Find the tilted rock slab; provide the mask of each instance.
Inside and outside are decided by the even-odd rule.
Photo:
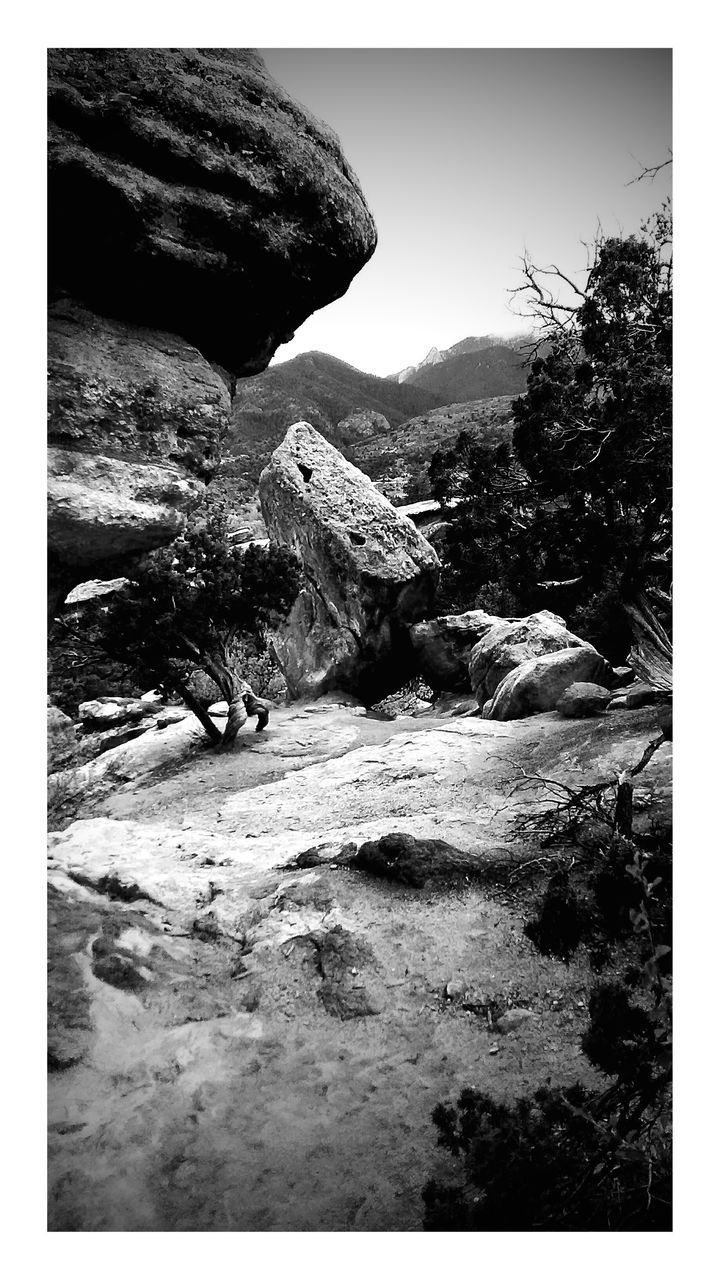
[[[401,685],[413,662],[406,627],[430,609],[440,567],[436,554],[409,519],[398,514],[367,477],[351,464],[307,422],[293,424],[259,479],[262,514],[271,539],[291,548],[301,557],[307,581],[289,617],[275,634],[274,647],[292,696],[316,696],[337,687],[372,702]]]
[[[333,131],[296,102],[270,77],[259,53],[245,49],[60,48],[48,51],[49,165],[49,282],[52,296],[67,293],[100,312],[177,333],[236,375],[264,370],[275,351],[312,312],[343,295],[376,246],[376,229],[356,178]]]
[[[492,624],[471,651],[469,673],[472,691],[481,707],[493,695],[507,674],[529,659],[568,648],[582,647],[594,649],[567,629],[563,619],[546,609],[523,618],[491,619]],[[578,675],[575,679],[586,679]]]
[[[581,645],[529,658],[507,674],[483,708],[483,719],[508,721],[555,709],[568,688],[578,682],[597,684],[609,689],[614,679],[613,669],[598,652],[588,645]]]

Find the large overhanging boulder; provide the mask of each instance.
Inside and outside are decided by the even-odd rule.
[[[342,295],[376,247],[376,230],[358,183],[332,130],[299,105],[270,77],[259,54],[247,49],[142,49],[84,48],[49,50],[49,282],[52,295],[69,294],[99,312],[178,333],[232,373],[245,375],[264,370],[276,349],[314,311]]]
[[[412,667],[412,654],[406,628],[430,610],[440,568],[436,554],[409,519],[399,514],[360,470],[356,469],[307,422],[293,424],[259,479],[262,513],[271,539],[292,548],[302,560],[307,581],[286,623],[275,633],[274,648],[292,696],[316,696],[336,687],[372,702],[398,687]]]
[[[58,49],[49,51],[49,247],[50,325],[49,444],[51,448],[49,578],[51,610],[92,567],[97,577],[126,573],[128,558],[168,542],[185,527],[186,514],[201,497],[227,427],[234,376],[264,370],[276,349],[315,310],[342,295],[376,246],[376,229],[356,180],[332,131],[297,104],[270,78],[257,52],[232,49]]]

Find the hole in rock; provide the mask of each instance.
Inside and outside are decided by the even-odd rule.
[[[311,478],[313,473],[313,469],[301,463],[298,463],[298,467],[306,484],[309,482]]]
[[[365,545],[366,539],[364,536],[353,531],[349,531],[349,536],[351,540],[355,545],[360,546]]]

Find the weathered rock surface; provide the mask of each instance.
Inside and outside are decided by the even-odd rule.
[[[76,750],[77,742],[73,721],[58,708],[48,701],[47,712],[47,760],[48,772],[55,771],[65,768],[71,763]]]
[[[437,555],[410,521],[399,514],[360,471],[345,460],[309,423],[301,422],[292,426],[259,479],[262,513],[271,538],[291,548],[300,556],[307,580],[286,623],[274,634],[274,648],[292,696],[316,695],[338,687],[373,703],[401,685],[412,657],[406,627],[430,609],[439,570]]]
[[[544,610],[524,618],[494,619],[471,651],[469,673],[472,690],[480,707],[491,698],[508,673],[530,658],[572,647],[592,647],[567,630],[563,618]]]
[[[80,704],[78,714],[85,733],[117,727],[156,715],[163,707],[161,699],[154,700],[113,697],[104,699],[96,699]]]
[[[576,682],[568,687],[560,697],[556,705],[556,709],[559,715],[565,718],[581,718],[600,714],[605,711],[613,696],[607,689],[600,685],[586,682]]]
[[[350,864],[367,873],[376,877],[415,887],[422,887],[431,880],[465,877],[473,866],[473,861],[455,847],[442,840],[418,839],[403,832],[392,832],[375,841],[366,841],[350,859]]]
[[[237,753],[215,758],[202,750],[116,791],[84,820],[51,837],[50,973],[49,1222],[52,1231],[420,1231],[423,1183],[446,1168],[430,1113],[480,1077],[491,1097],[517,1096],[545,1083],[602,1085],[579,1050],[586,1018],[566,1016],[560,994],[574,1011],[598,979],[582,955],[565,963],[530,952],[515,912],[488,898],[476,881],[450,891],[431,886],[419,891],[330,865],[291,870],[287,860],[313,848],[333,852],[396,832],[451,845],[472,864],[529,855],[528,845],[510,838],[518,766],[576,785],[611,777],[638,760],[655,729],[654,709],[574,723],[550,715],[506,725],[474,719],[381,724],[328,704],[316,715],[301,704],[278,709],[266,734],[248,734]],[[670,747],[663,743],[636,783],[667,805]],[[498,1053],[483,1008],[497,1016],[521,1003],[542,1016],[525,1018],[520,1032],[501,1037]],[[118,750],[131,773],[152,737],[168,741],[181,725]],[[476,1012],[442,994],[451,974],[461,992],[479,992]],[[532,798],[548,803],[540,785]]]
[[[483,708],[483,719],[507,721],[519,719],[556,708],[564,692],[574,683],[596,683],[606,688],[613,683],[612,668],[591,646],[581,646],[565,648],[527,659],[508,673]]]
[[[355,178],[332,131],[315,120],[271,80],[259,55],[250,50],[108,49],[49,50],[49,279],[51,303],[49,345],[49,606],[52,613],[91,565],[108,577],[125,571],[128,559],[167,543],[180,533],[219,456],[219,443],[228,424],[233,375],[263,370],[277,348],[311,312],[340,296],[375,248],[376,230]]]
[[[342,295],[375,248],[376,229],[355,177],[332,130],[315,119],[272,80],[259,54],[247,49],[84,49],[49,50],[49,198],[51,211],[49,273],[51,291],[69,293],[99,312],[178,333],[232,373],[249,374],[265,369],[275,351],[313,311]]]
[[[52,565],[61,578],[87,572],[88,565],[116,561],[165,544],[182,531],[188,511],[198,503],[216,460],[229,417],[230,399],[228,387],[197,350],[175,336],[104,319],[72,304],[60,303],[50,314],[48,348],[48,541]]]
[[[126,586],[128,582],[127,578],[122,577],[108,580],[92,579],[77,585],[68,595],[64,603],[69,608],[80,611],[87,605],[94,603],[97,599],[115,594]]]
[[[439,691],[469,693],[471,689],[469,666],[470,656],[474,647],[493,628],[500,625],[504,620],[479,609],[456,615],[448,615],[417,623],[409,629],[409,633],[419,672],[431,687]]]

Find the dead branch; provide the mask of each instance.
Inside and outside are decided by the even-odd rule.
[[[633,185],[648,178],[653,182],[657,175],[664,169],[673,164],[673,153],[670,149],[668,158],[657,165],[649,166],[643,166],[637,176],[625,184],[627,186]]]

